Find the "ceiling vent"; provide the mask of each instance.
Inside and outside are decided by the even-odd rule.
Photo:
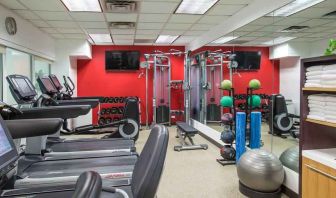
[[[136,22],[111,22],[110,24],[110,28],[115,29],[134,29],[136,24],[134,23]]]
[[[287,28],[282,30],[281,32],[293,32],[291,33],[295,32],[293,33],[297,32],[302,31],[302,30],[310,28],[309,26],[291,26]]]
[[[336,11],[332,11],[334,12],[330,12],[322,16],[322,17],[329,18],[336,18]]]
[[[106,8],[106,12],[123,13],[132,13],[137,11],[137,2],[133,1],[129,1],[115,0],[106,0],[106,4],[105,2]]]

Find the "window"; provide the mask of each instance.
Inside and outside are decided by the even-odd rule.
[[[36,57],[34,57],[33,64],[32,80],[35,87],[39,96],[42,93],[36,80],[39,76],[43,76],[51,74],[50,73],[50,67],[51,63],[49,61],[42,58]]]
[[[8,85],[7,80],[5,80],[6,76],[14,74],[18,74],[26,76],[30,78],[31,76],[31,55],[30,55],[26,53],[15,50],[10,48],[6,48],[6,56],[3,69],[3,97],[3,101],[7,103],[8,104],[17,104],[10,91]]]

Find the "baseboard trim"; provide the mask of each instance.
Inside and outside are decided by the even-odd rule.
[[[290,189],[283,185],[282,186],[282,192],[290,198],[299,198],[300,196],[296,193]]]

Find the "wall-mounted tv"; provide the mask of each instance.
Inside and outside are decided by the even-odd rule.
[[[140,61],[140,52],[138,51],[106,51],[105,54],[105,69],[108,70],[137,70],[139,69]]]
[[[234,54],[236,55],[234,59],[236,62],[237,60],[238,65],[237,69],[240,70],[256,70],[260,69],[261,56],[261,52],[259,51],[235,51]]]

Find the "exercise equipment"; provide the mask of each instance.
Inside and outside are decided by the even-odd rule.
[[[224,113],[221,118],[221,122],[225,125],[229,125],[233,124],[234,118],[233,114],[231,113]]]
[[[223,80],[220,85],[220,89],[227,90],[231,90],[232,88],[232,82],[229,80]]]
[[[248,102],[249,103],[247,104],[252,106],[252,108],[260,107],[261,105],[261,97],[257,95],[251,95],[253,96],[249,96]]]
[[[220,105],[223,107],[232,107],[233,105],[233,98],[230,96],[223,96],[220,100]]]
[[[176,146],[174,146],[174,150],[176,151],[191,150],[203,149],[206,150],[208,149],[208,145],[204,144],[196,145],[195,144],[192,138],[196,135],[198,134],[198,130],[184,122],[176,122],[177,130],[176,138],[179,138],[180,142],[180,145]],[[189,143],[186,142],[186,139],[190,140],[189,141]]]
[[[253,80],[250,80],[249,84],[249,88],[256,90],[261,88],[261,84],[259,80],[255,79],[251,79]]]
[[[261,112],[251,112],[250,119],[250,132],[249,147],[252,149],[257,149],[261,147]]]
[[[285,98],[283,95],[279,94],[275,94],[271,96],[271,103],[273,104],[268,106],[270,107],[269,120],[268,118],[270,129],[270,133],[273,131],[273,134],[284,138],[288,137],[285,135],[290,135],[294,138],[298,138],[299,136],[299,127],[300,123],[298,122],[294,122],[295,117],[297,119],[301,118],[297,115],[293,115],[295,114],[288,113],[288,110]],[[273,129],[272,128],[273,125]]]
[[[235,139],[235,134],[229,129],[225,129],[221,134],[221,140],[226,144],[232,144]]]
[[[223,158],[225,160],[230,161],[234,161],[236,156],[236,151],[232,146],[228,145],[224,145],[220,150],[220,154]]]
[[[284,151],[280,156],[280,160],[283,165],[284,166],[298,173],[299,173],[299,157],[300,159],[299,150],[299,146],[295,146],[290,148],[289,148]]]
[[[245,147],[246,145],[246,132],[245,134],[246,128],[246,114],[243,112],[237,112],[236,115],[236,162],[238,162],[241,156],[245,153],[246,149]]]
[[[237,164],[237,171],[239,179],[239,188],[241,193],[248,197],[281,197],[281,186],[284,180],[284,170],[282,165],[279,159],[273,154],[264,150],[258,149],[248,151],[241,156]]]

